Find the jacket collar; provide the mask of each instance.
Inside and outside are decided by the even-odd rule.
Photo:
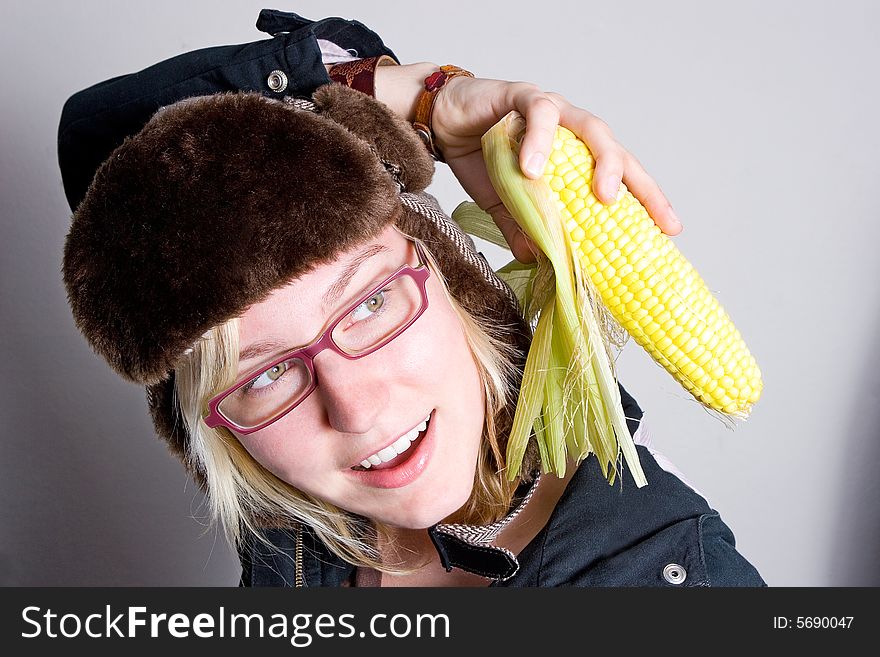
[[[514,508],[509,514],[494,523],[485,525],[447,524],[438,523],[428,529],[429,535],[438,553],[442,566],[448,571],[457,568],[494,580],[503,581],[512,577],[519,571],[519,564],[515,555],[509,549],[491,545],[503,529],[521,513],[533,496],[540,478],[538,473],[531,482],[521,485],[514,496]],[[302,540],[301,574],[304,586],[340,586],[352,577],[354,566],[335,555],[307,528],[301,528]],[[286,565],[274,562],[266,565],[274,570],[276,576],[291,580],[288,585],[293,585],[292,577],[286,577],[284,573],[292,568],[295,560],[291,558]],[[280,543],[290,543],[289,550],[285,550],[292,558],[296,539],[293,532],[286,532],[287,537],[271,537],[272,543],[277,547],[283,547]]]
[[[519,499],[512,511],[503,518],[489,525],[437,524],[427,530],[438,553],[443,566],[448,573],[454,567],[495,580],[504,581],[514,576],[519,569],[519,564],[514,554],[508,549],[491,544],[506,526],[521,513],[533,496],[540,478],[538,473],[531,483],[522,485],[514,499]]]

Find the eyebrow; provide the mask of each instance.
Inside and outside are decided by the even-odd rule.
[[[327,291],[322,298],[322,309],[326,310],[328,306],[336,302],[360,267],[365,261],[381,253],[390,251],[387,246],[380,244],[373,244],[355,256],[336,281]]]
[[[240,352],[239,357],[239,363],[247,361],[260,356],[279,351],[284,347],[283,343],[272,340],[256,341]]]
[[[328,306],[337,301],[361,266],[367,260],[381,253],[390,251],[387,246],[380,244],[375,244],[368,247],[354,257],[341,274],[322,297],[322,309],[326,311]],[[274,340],[258,340],[242,350],[239,355],[239,363],[272,353],[278,353],[292,349],[290,345]]]

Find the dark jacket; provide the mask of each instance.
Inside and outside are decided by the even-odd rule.
[[[450,535],[439,524],[429,530],[444,566],[455,567],[485,575],[490,586],[542,587],[563,586],[767,586],[757,571],[736,549],[733,533],[706,501],[674,475],[662,469],[645,446],[636,446],[648,485],[638,489],[627,469],[614,485],[607,484],[594,454],[582,462],[556,506],[547,524],[515,558],[499,549]],[[243,586],[335,586],[339,586],[351,578],[354,568],[331,553],[309,530],[302,531],[299,548],[294,530],[269,530],[267,536],[276,549],[255,546],[241,554]],[[621,387],[622,402],[631,434],[635,432],[643,413],[633,398]],[[301,567],[297,568],[297,554],[301,554]]]

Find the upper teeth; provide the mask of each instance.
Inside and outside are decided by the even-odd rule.
[[[398,438],[394,443],[363,460],[360,465],[366,469],[384,462],[388,462],[397,456],[405,452],[422,431],[426,429],[431,416],[430,415],[421,422],[421,423],[406,434]]]

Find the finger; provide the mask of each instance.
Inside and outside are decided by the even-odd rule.
[[[610,205],[622,198],[623,192],[621,185],[623,180],[625,163],[621,149],[615,143],[605,143],[603,139],[603,145],[598,147],[590,147],[596,161],[592,184],[593,192],[600,201],[606,205]]]
[[[572,130],[587,144],[596,161],[592,187],[597,198],[606,205],[615,202],[622,191],[619,184],[625,183],[634,196],[643,204],[651,217],[662,231],[669,235],[677,235],[683,228],[671,205],[657,184],[636,159],[617,142],[607,124],[599,117],[566,103],[560,103],[561,112],[560,123]]]
[[[631,192],[642,204],[659,228],[667,235],[677,235],[683,230],[683,226],[666,197],[656,182],[633,156],[628,155],[624,181]]]
[[[625,169],[625,151],[614,138],[610,129],[603,120],[588,112],[572,106],[564,107],[561,114],[562,124],[570,129],[587,145],[595,160],[595,167],[592,183],[593,194],[603,203],[609,205],[617,201],[622,193],[621,186]]]
[[[486,212],[490,214],[506,240],[512,253],[517,260],[526,264],[535,261],[537,249],[521,230],[505,207],[490,181],[481,152],[477,151],[467,155],[451,159],[447,161],[454,174],[470,197]]]
[[[514,99],[514,108],[522,114],[526,123],[526,130],[522,142],[519,155],[520,168],[527,177],[537,179],[542,175],[547,158],[552,149],[553,141],[560,116],[559,109],[550,96],[531,85],[524,85]]]

